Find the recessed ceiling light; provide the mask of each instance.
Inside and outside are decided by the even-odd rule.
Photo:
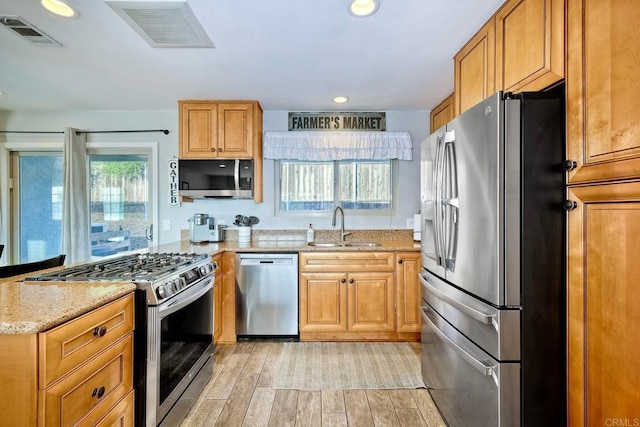
[[[348,97],[344,96],[337,96],[333,98],[333,102],[336,103],[346,103],[349,99]]]
[[[77,12],[70,6],[62,0],[41,0],[42,6],[49,11],[57,15],[70,18],[77,16]]]
[[[349,0],[350,2],[348,8],[350,14],[356,17],[367,17],[372,15],[378,10],[379,6],[379,0]]]

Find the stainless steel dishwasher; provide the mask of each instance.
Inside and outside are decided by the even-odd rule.
[[[236,253],[236,333],[238,337],[267,336],[273,337],[298,336],[298,253]]]

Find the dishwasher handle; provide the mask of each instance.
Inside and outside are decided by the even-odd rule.
[[[240,258],[240,266],[265,265],[276,265],[280,266],[285,265],[293,265],[293,258],[289,257],[281,257],[277,258]]]

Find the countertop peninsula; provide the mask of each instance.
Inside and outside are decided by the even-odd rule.
[[[132,282],[112,281],[86,282],[56,281],[39,282],[23,280],[28,274],[0,280],[0,334],[29,334],[42,332],[88,312],[135,290],[136,286]],[[229,240],[217,243],[190,243],[187,238],[180,241],[136,251],[140,253],[157,252],[202,253],[213,255],[223,252],[292,252],[315,251],[380,251],[415,252],[420,250],[420,243],[412,240],[407,233],[392,233],[388,231],[379,232],[362,230],[354,233],[347,241],[352,242],[376,242],[379,246],[353,246],[319,247],[309,246],[304,238],[298,233],[267,231],[255,232],[249,244],[239,244],[237,240]],[[335,241],[335,235],[330,231],[326,233],[317,233],[318,242]]]

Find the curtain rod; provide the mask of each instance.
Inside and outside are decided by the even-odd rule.
[[[76,135],[83,133],[128,133],[151,132],[161,132],[168,136],[170,130],[166,129],[154,129],[152,130],[122,130],[100,131],[76,131]],[[35,134],[64,134],[64,131],[8,131],[0,130],[0,133],[9,133],[24,134],[28,133]]]

